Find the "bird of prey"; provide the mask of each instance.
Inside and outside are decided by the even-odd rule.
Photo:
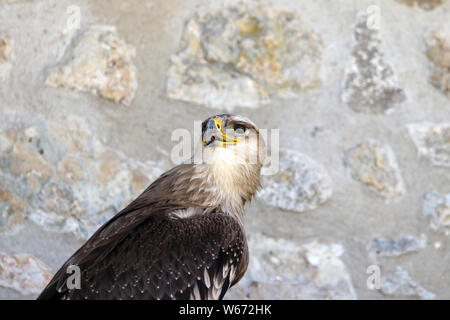
[[[244,205],[252,199],[260,185],[260,174],[265,152],[265,144],[255,124],[244,117],[227,114],[211,116],[202,123],[202,142],[197,150],[200,161],[192,161],[179,165],[164,173],[137,198],[97,230],[82,247],[67,260],[37,299],[222,299],[227,290],[242,278],[247,268],[249,255],[243,225]],[[69,266],[77,266],[80,273],[80,287],[68,286]]]

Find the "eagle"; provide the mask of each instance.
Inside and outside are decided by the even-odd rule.
[[[156,180],[138,197],[99,228],[61,267],[37,299],[42,300],[118,299],[165,300],[221,300],[229,288],[237,283],[247,270],[249,255],[243,221],[245,204],[253,198],[260,186],[260,175],[265,153],[265,144],[256,125],[248,119],[239,115],[222,114],[213,116],[202,122],[202,137],[191,161],[176,166],[163,174]],[[79,267],[79,287],[68,286],[69,267]]]

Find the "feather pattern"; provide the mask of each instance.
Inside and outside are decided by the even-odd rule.
[[[188,192],[180,186],[180,181],[188,181],[187,176],[194,174],[195,168],[191,165],[181,165],[164,174],[133,202],[104,225],[64,264],[38,298],[39,299],[221,299],[229,287],[240,279],[246,270],[248,261],[248,251],[244,231],[240,222],[233,214],[224,214],[222,206],[213,206],[214,196],[208,193],[197,194],[195,202]],[[81,289],[68,289],[66,283],[69,276],[66,272],[68,265],[78,265],[81,271]],[[243,252],[239,255],[241,262],[237,262],[233,252]],[[230,266],[237,270],[236,276],[229,272]],[[191,180],[191,184],[200,180]]]
[[[245,203],[252,199],[260,185],[261,162],[251,164],[242,157],[248,154],[255,154],[259,146],[265,147],[259,140],[259,132],[249,120],[246,125],[254,131],[244,138],[251,143],[237,145],[232,148],[207,148],[200,149],[207,163],[179,165],[163,174],[136,199],[97,230],[85,244],[71,256],[55,275],[37,299],[222,299],[226,291],[243,277],[248,265],[248,250],[242,222]],[[81,273],[81,289],[69,289],[66,282],[71,275],[66,272],[69,265],[79,266]],[[245,122],[245,118],[228,115],[218,115],[224,126]],[[215,117],[211,117],[202,124],[202,129]]]

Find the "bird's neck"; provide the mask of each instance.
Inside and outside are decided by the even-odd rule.
[[[260,186],[260,174],[261,166],[257,164],[228,164],[224,163],[206,164],[196,164],[193,177],[191,181],[198,181],[200,185],[198,186],[201,192],[205,192],[205,196],[200,198],[205,202],[201,205],[206,205],[219,208],[222,212],[234,216],[238,221],[242,223],[244,212],[244,205],[251,200],[256,193]]]

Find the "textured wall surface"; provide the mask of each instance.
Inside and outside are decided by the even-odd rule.
[[[262,129],[280,129],[279,171],[263,177],[263,189],[248,208],[245,222],[252,259],[246,276],[226,297],[232,299],[450,299],[450,1],[440,0],[236,1],[174,0],[158,1],[136,0],[0,0],[0,299],[33,299],[59,267],[97,228],[171,166],[172,132],[181,128],[194,132],[194,123],[216,113],[231,112],[249,117]],[[380,270],[377,289],[367,285]]]

